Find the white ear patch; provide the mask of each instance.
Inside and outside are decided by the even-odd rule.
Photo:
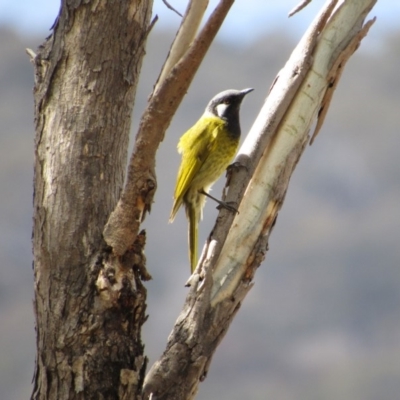
[[[221,118],[223,117],[228,106],[228,104],[222,103],[216,106],[217,115]]]

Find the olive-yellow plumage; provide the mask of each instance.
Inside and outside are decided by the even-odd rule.
[[[170,217],[170,223],[174,220],[176,214],[182,203],[185,205],[186,213],[189,223],[189,255],[192,273],[196,267],[198,256],[198,223],[202,216],[202,211],[206,198],[204,193],[208,193],[212,185],[222,174],[230,164],[238,148],[240,136],[239,109],[244,96],[254,89],[246,89],[241,91],[229,90],[219,93],[209,102],[203,115],[192,128],[187,131],[180,139],[178,146],[178,152],[182,154],[182,160],[178,173],[174,195],[174,202]]]

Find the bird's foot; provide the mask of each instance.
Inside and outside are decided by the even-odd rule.
[[[233,205],[237,205],[236,204],[235,202],[227,202],[219,201],[218,204],[217,209],[220,210],[223,208],[224,208],[233,213],[237,213],[237,214],[239,213],[238,209]]]
[[[237,208],[230,204],[237,204],[234,202],[225,202],[218,199],[206,192],[202,189],[203,190],[199,190],[199,194],[200,193],[208,197],[218,203],[217,209],[219,210],[222,208],[224,208],[234,213],[239,213],[237,209]]]

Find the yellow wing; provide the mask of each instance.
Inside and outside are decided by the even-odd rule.
[[[170,217],[170,222],[172,222],[178,210],[182,204],[185,195],[190,186],[192,181],[209,155],[214,149],[218,132],[218,128],[222,126],[225,122],[220,119],[215,117],[202,117],[199,121],[182,136],[178,144],[178,150],[182,155],[182,161],[178,173],[174,195],[174,202]]]

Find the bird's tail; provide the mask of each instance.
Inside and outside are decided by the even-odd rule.
[[[186,204],[186,209],[187,217],[189,221],[189,229],[188,233],[189,237],[189,256],[191,269],[191,273],[193,273],[196,267],[198,259],[198,224],[200,217],[200,213],[198,208],[195,204],[190,203]]]
[[[173,222],[178,211],[182,203],[182,198],[179,198],[174,200],[172,211],[171,211],[169,219],[169,223],[171,223]]]

